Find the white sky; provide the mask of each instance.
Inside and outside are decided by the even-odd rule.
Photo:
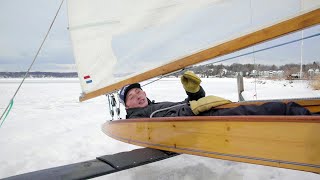
[[[0,71],[25,71],[31,63],[36,52],[50,24],[61,1],[55,0],[30,0],[26,1],[20,0],[0,0]],[[68,26],[66,2],[65,1],[62,9],[45,44],[32,71],[75,71],[74,61],[69,33],[67,29]],[[284,63],[300,63],[300,43],[296,43],[285,47],[279,48],[266,52],[256,54],[257,63],[273,63],[278,64],[279,62]],[[304,62],[320,61],[320,48],[319,44],[320,36],[310,40],[306,40],[304,44]],[[127,41],[131,38],[125,35],[124,39],[118,38],[115,44],[120,43],[124,44],[116,47],[116,53],[125,49],[129,50],[136,47],[136,40],[132,44],[128,43],[123,43],[123,40]],[[274,43],[269,43],[268,46],[276,43],[283,42],[301,37],[301,33],[294,34],[281,40],[278,40]],[[252,63],[252,56],[248,56],[228,62],[230,63],[237,62]],[[320,27],[318,26],[304,32],[305,36],[320,32]],[[144,54],[150,56],[150,51]],[[253,49],[248,48],[250,52]]]
[[[20,0],[0,0],[0,71],[25,71],[32,61],[53,19],[61,1],[57,0],[30,0],[26,1]],[[65,1],[50,34],[41,52],[33,70],[69,71],[74,63],[69,35],[66,8],[66,3]],[[71,71],[75,71],[74,66]]]

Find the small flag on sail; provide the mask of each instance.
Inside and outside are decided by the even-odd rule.
[[[84,76],[84,81],[85,79],[87,84],[92,83],[92,80],[90,76],[88,75],[86,76]]]

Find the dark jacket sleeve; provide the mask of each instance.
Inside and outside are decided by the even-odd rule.
[[[201,99],[199,98],[205,97],[205,93],[204,89],[200,86],[200,90],[199,91],[195,93],[191,93],[186,91],[186,92],[188,96],[187,100],[189,101],[196,100]]]
[[[264,104],[257,106],[259,105],[241,105],[237,107],[233,108],[223,109],[213,109],[202,113],[201,115],[204,116],[219,116],[248,115],[311,115],[311,113],[305,108],[296,103],[292,102],[287,103],[279,102],[269,102]]]

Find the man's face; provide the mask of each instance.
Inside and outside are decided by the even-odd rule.
[[[132,108],[137,108],[146,107],[148,105],[148,101],[146,95],[146,94],[142,89],[138,88],[134,88],[128,91],[126,98],[126,107],[127,109]]]

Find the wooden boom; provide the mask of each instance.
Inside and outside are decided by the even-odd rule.
[[[146,80],[165,74],[176,71],[185,67],[218,57],[224,55],[237,51],[274,38],[290,33],[309,27],[316,25],[320,23],[320,8],[312,11],[293,18],[273,25],[269,27],[264,28],[251,33],[221,44],[185,57],[184,57],[173,62],[151,70],[127,79],[106,87],[97,90],[89,93],[85,94],[79,98],[80,101],[84,101],[93,98],[97,96],[103,95],[117,90],[128,84],[139,82]]]

